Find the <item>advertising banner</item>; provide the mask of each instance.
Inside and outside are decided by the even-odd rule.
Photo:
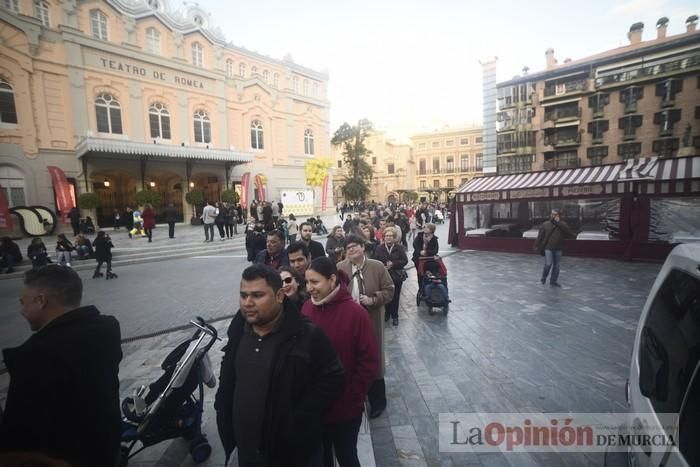
[[[326,175],[323,181],[322,190],[322,210],[326,211],[325,210],[327,206],[327,198],[329,181],[329,177],[330,176]]]
[[[265,201],[265,180],[264,175],[258,173],[255,177],[255,184],[258,191],[258,200],[261,201]]]
[[[312,215],[314,211],[314,194],[313,190],[301,189],[296,190],[292,189],[288,189],[286,190],[281,190],[281,202],[283,203],[285,215],[294,214],[297,218],[301,215]]]
[[[0,184],[0,229],[5,229],[9,230],[13,229],[13,224],[11,216],[9,210],[9,203],[7,198],[6,193],[2,186]]]
[[[70,223],[68,216],[72,208],[76,206],[74,198],[71,195],[71,185],[67,180],[65,174],[61,168],[54,166],[46,166],[50,174],[57,202],[57,208],[63,223],[67,224]]]
[[[245,210],[249,209],[248,202],[248,193],[250,177],[250,172],[245,172],[241,178],[241,186],[240,201],[241,207]]]

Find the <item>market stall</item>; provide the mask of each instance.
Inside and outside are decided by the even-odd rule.
[[[700,156],[668,159],[648,158],[633,159],[621,164],[616,164],[476,178],[463,185],[457,192],[456,227],[460,248],[531,253],[539,225],[547,219],[552,208],[561,210],[563,219],[577,232],[576,238],[566,242],[565,253],[569,255],[626,259],[662,260],[675,243],[700,240]]]

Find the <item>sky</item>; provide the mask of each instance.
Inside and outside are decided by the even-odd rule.
[[[700,14],[700,4],[685,0],[606,1],[602,0],[561,1],[531,1],[509,0],[474,2],[466,0],[264,0],[260,1],[198,0],[199,6],[211,14],[210,24],[221,29],[228,41],[280,60],[288,53],[300,65],[329,73],[328,94],[331,107],[331,134],[345,121],[352,123],[367,117],[374,125],[400,141],[405,141],[413,133],[477,125],[482,121],[480,59],[498,56],[498,81],[507,80],[521,73],[525,65],[534,73],[545,68],[545,49],[553,48],[560,64],[566,58],[577,59],[627,44],[626,34],[631,24],[640,21],[645,23],[644,40],[655,38],[657,19],[665,15],[670,20],[668,35],[685,32],[685,19],[692,14]],[[183,5],[171,0],[171,9]]]

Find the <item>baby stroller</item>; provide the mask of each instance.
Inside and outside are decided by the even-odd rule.
[[[213,389],[216,384],[216,378],[213,372],[208,352],[216,340],[220,340],[216,330],[198,316],[196,321],[190,321],[197,329],[193,337],[177,346],[165,359],[161,366],[164,371],[163,375],[149,386],[146,394],[146,386],[141,386],[132,397],[127,397],[122,403],[122,431],[121,466],[126,466],[129,459],[148,447],[165,440],[181,437],[190,442],[190,453],[195,463],[200,463],[208,459],[211,453],[211,447],[201,429],[204,393],[204,384]],[[132,450],[139,441],[142,445],[137,451]],[[196,389],[199,397],[193,396]]]
[[[423,300],[428,307],[429,313],[432,313],[434,308],[441,308],[445,316],[449,311],[449,303],[450,303],[447,280],[447,271],[442,259],[438,256],[431,257],[419,257],[416,269],[420,285],[416,298],[416,303],[418,307]]]

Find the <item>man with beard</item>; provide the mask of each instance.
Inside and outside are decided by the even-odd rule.
[[[318,257],[326,256],[325,249],[321,243],[313,240],[311,238],[313,230],[313,226],[308,222],[303,222],[300,226],[300,234],[301,238],[300,241],[307,245],[308,248],[311,255],[312,260]]]

